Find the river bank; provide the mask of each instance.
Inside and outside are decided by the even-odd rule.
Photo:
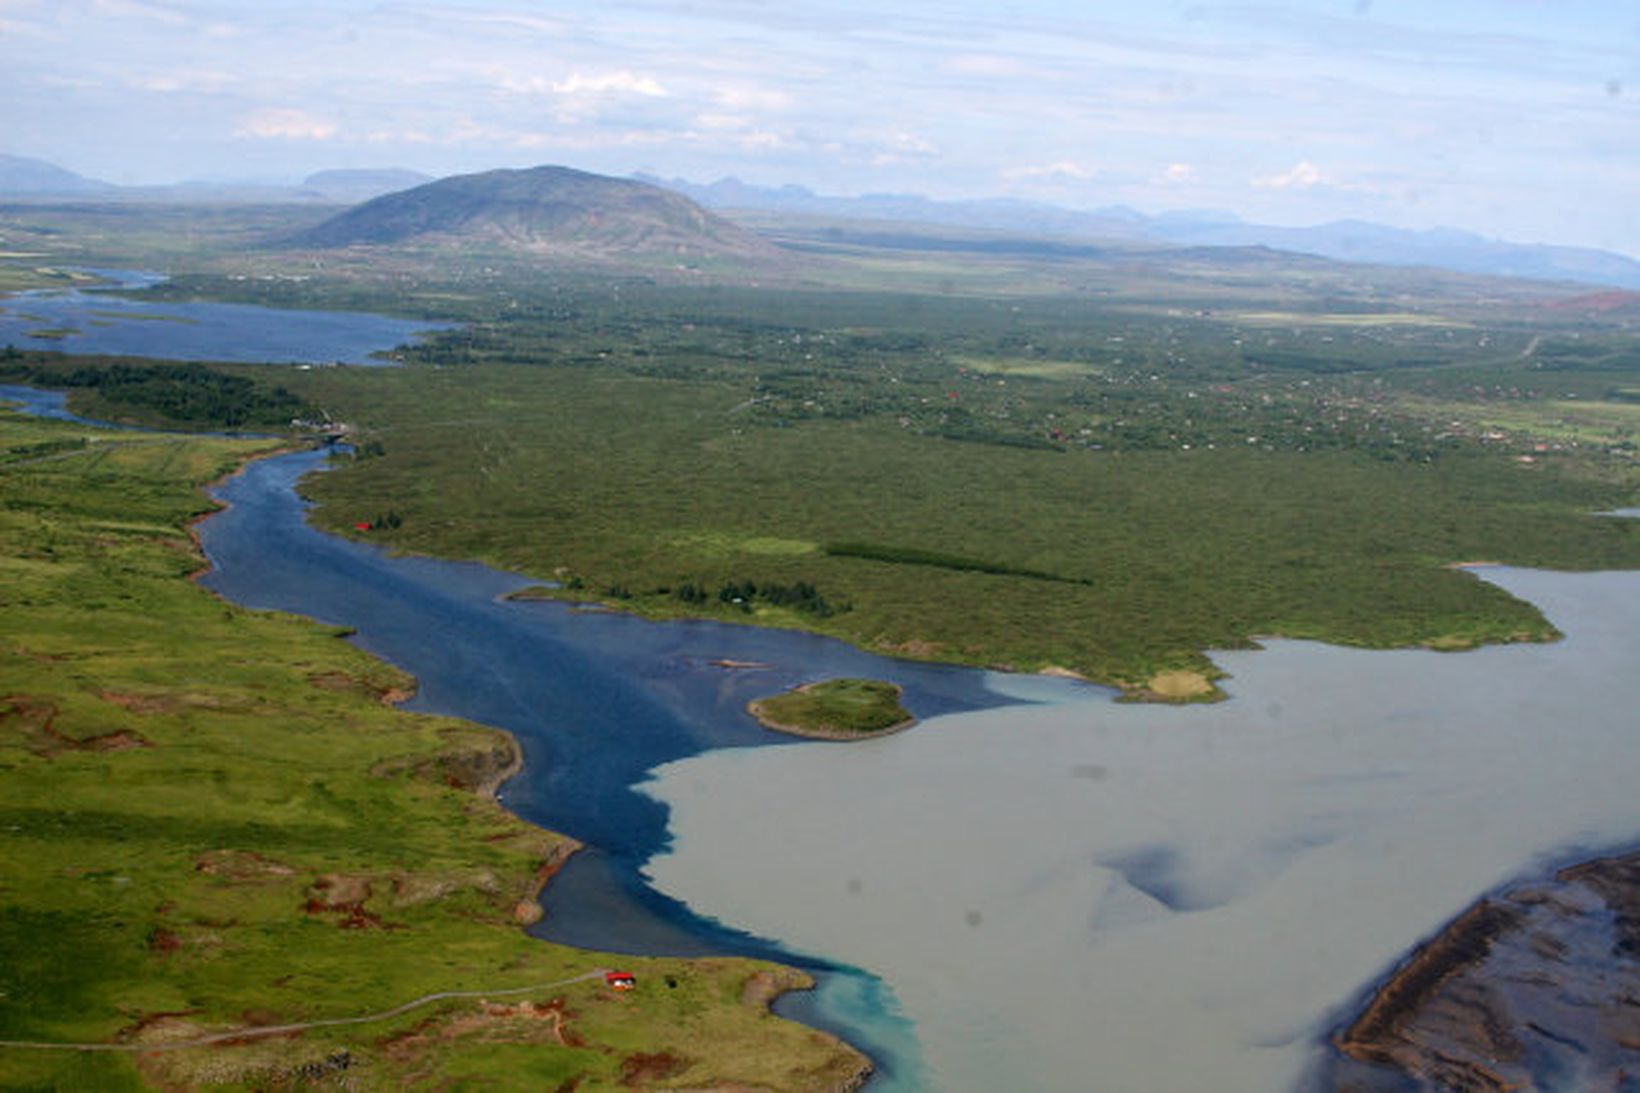
[[[1640,971],[1640,852],[1634,851],[1561,868],[1537,880],[1516,884],[1476,903],[1424,945],[1376,991],[1363,1012],[1334,1038],[1343,1057],[1327,1068],[1326,1086],[1362,1091],[1397,1089],[1408,1081],[1473,1090],[1620,1088],[1640,1070],[1640,1014],[1636,1014],[1635,993]]]

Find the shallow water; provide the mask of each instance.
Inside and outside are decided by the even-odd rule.
[[[697,908],[793,946],[873,969],[895,992],[916,1024],[939,1089],[1270,1090],[1302,1084],[1329,1027],[1407,950],[1480,895],[1546,859],[1632,841],[1640,831],[1640,727],[1640,573],[1562,574],[1491,568],[1484,576],[1541,607],[1569,637],[1556,645],[1489,648],[1471,653],[1371,652],[1289,641],[1216,658],[1233,675],[1226,704],[1173,708],[1086,701],[955,714],[859,747],[722,751],[669,764],[647,788],[672,809],[673,850],[647,867],[657,886]]]
[[[375,365],[394,363],[372,355],[414,341],[422,333],[449,325],[358,313],[283,309],[199,301],[149,301],[114,295],[104,288],[31,290],[0,299],[0,345],[83,354],[124,355],[175,360]],[[162,275],[137,271],[93,270],[115,282],[108,289],[138,289],[164,280]]]
[[[50,419],[70,421],[110,428],[121,428],[111,423],[103,423],[74,414],[66,409],[67,392],[58,390],[48,390],[13,384],[0,384],[0,402],[15,404],[17,410],[28,415]]]

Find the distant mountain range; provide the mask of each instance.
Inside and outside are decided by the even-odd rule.
[[[602,176],[555,165],[529,169],[493,171],[449,177],[375,198],[344,211],[291,239],[293,245],[326,249],[358,245],[391,246],[409,243],[436,246],[490,246],[566,259],[646,258],[689,263],[712,259],[776,261],[783,252],[760,236],[708,211],[681,194],[640,181]]]
[[[1017,199],[940,201],[917,195],[875,194],[849,198],[820,195],[801,186],[757,187],[729,177],[707,185],[640,174],[624,182],[681,194],[706,209],[855,221],[892,222],[895,232],[917,224],[1027,238],[1031,246],[1081,250],[1091,245],[1127,244],[1196,247],[1265,247],[1350,262],[1433,267],[1468,273],[1583,282],[1640,290],[1640,262],[1618,253],[1590,248],[1505,242],[1454,229],[1407,230],[1352,219],[1298,229],[1249,223],[1228,212],[1190,211],[1148,215],[1120,205],[1085,212]],[[298,186],[256,183],[186,182],[168,186],[125,187],[87,178],[42,160],[0,154],[0,199],[67,199],[109,201],[322,203],[355,204],[432,185],[430,176],[404,169],[341,169],[316,172]],[[694,212],[665,208],[651,195],[646,215],[626,201],[633,192],[610,190],[624,226],[617,230],[591,229],[589,205],[552,230],[562,239],[579,231],[582,247],[610,252],[624,231],[632,244],[655,252],[696,245],[704,253],[750,253],[752,236],[719,217],[701,221]],[[468,227],[523,244],[548,238],[541,230],[553,213],[540,206],[509,225],[500,213],[485,226],[476,220]],[[498,178],[529,172],[488,172],[455,178]],[[602,177],[562,168],[535,168],[589,179]],[[455,207],[464,201],[453,191],[438,191]],[[386,231],[378,208],[366,219]]]
[[[308,176],[298,187],[273,183],[193,180],[168,185],[122,186],[89,178],[45,161],[0,153],[0,199],[87,199],[144,202],[259,202],[278,203],[301,202],[351,204],[432,181],[432,176],[405,169],[341,169],[321,171]]]
[[[638,174],[641,179],[673,189],[712,209],[759,211],[850,220],[878,220],[1010,232],[1065,241],[1157,243],[1187,246],[1262,246],[1345,261],[1404,266],[1429,266],[1462,272],[1551,280],[1575,280],[1640,290],[1640,261],[1612,252],[1589,248],[1503,242],[1455,229],[1407,230],[1352,219],[1303,228],[1251,224],[1225,211],[1185,211],[1149,216],[1121,205],[1086,212],[1013,199],[939,201],[916,195],[873,194],[856,197],[826,197],[799,186],[755,187],[730,177],[707,185]]]
[[[11,197],[107,195],[119,189],[113,185],[84,177],[45,161],[18,156],[0,154],[0,196]]]
[[[332,169],[309,174],[302,184],[302,190],[336,202],[348,204],[365,201],[387,194],[408,189],[434,181],[433,177],[414,170],[389,168],[385,169]]]

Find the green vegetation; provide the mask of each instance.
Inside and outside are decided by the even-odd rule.
[[[650,260],[618,273],[568,268],[500,245],[365,247],[316,255],[283,247],[326,210],[0,207],[0,290],[61,282],[70,263],[182,269],[148,296],[371,310],[462,323],[402,352],[395,370],[156,365],[0,352],[6,376],[73,387],[81,412],[195,426],[283,425],[292,417],[344,419],[361,429],[333,471],[305,482],[319,524],[416,552],[480,559],[553,582],[535,594],[594,600],[654,617],[699,616],[820,631],[881,652],[1016,669],[1072,671],[1147,698],[1194,702],[1215,696],[1207,653],[1272,635],[1448,649],[1555,636],[1539,612],[1452,565],[1476,558],[1559,568],[1640,567],[1640,523],[1589,516],[1640,498],[1637,325],[1632,313],[1573,314],[1575,288],[1350,267],[1265,252],[933,245],[799,227],[778,233],[806,259],[769,266],[757,284]],[[201,563],[181,529],[204,505],[192,487],[254,451],[252,441],[120,435],[0,417],[0,929],[0,1037],[65,1041],[160,1038],[386,1009],[433,990],[501,989],[574,977],[598,958],[530,941],[517,930],[538,875],[568,849],[474,793],[514,756],[503,737],[454,721],[401,714],[381,702],[406,682],[318,626],[223,605],[182,579]],[[584,983],[489,1007],[456,1000],[362,1029],[146,1057],[5,1053],[6,1081],[35,1087],[276,1086],[339,1077],[363,1086],[810,1086],[842,1082],[859,1062],[833,1042],[769,1018],[756,1003],[794,974],[739,961],[620,961],[640,974],[633,996]],[[889,684],[835,681],[759,704],[765,717],[857,736],[907,719]]]
[[[1506,444],[1447,437],[1437,459],[1389,458],[1346,448],[1299,452],[1245,444],[1209,450],[1034,450],[956,443],[904,429],[890,416],[759,426],[745,415],[746,381],[700,379],[686,384],[612,369],[472,366],[460,369],[304,373],[297,391],[380,438],[386,452],[307,482],[321,524],[341,531],[390,508],[403,516],[401,528],[372,534],[406,550],[479,559],[559,581],[564,598],[596,598],[653,616],[704,615],[822,631],[879,651],[1028,670],[1058,666],[1138,690],[1169,668],[1212,672],[1202,653],[1273,633],[1383,646],[1547,638],[1553,631],[1535,610],[1449,564],[1481,558],[1560,567],[1640,565],[1640,528],[1586,515],[1633,499],[1633,470],[1621,455],[1561,449],[1519,464]],[[833,613],[811,613],[719,590],[750,583],[759,589],[803,583],[820,590]]]
[[[748,710],[761,724],[778,731],[829,739],[856,739],[906,727],[913,723],[912,715],[900,704],[901,688],[888,682],[863,679],[834,679],[801,686],[785,694],[754,701],[748,705]]]
[[[73,399],[74,409],[87,416],[153,425],[191,427],[288,429],[293,420],[312,417],[312,409],[283,386],[268,384],[263,378],[217,371],[196,363],[174,364],[94,358],[59,358],[49,354],[14,351],[0,356],[0,380],[69,389],[87,396]]]
[[[575,269],[492,247],[327,252],[322,271],[296,253],[242,245],[257,214],[197,231],[186,272],[150,296],[210,296],[281,306],[364,308],[461,323],[400,354],[409,366],[389,373],[223,369],[284,387],[324,415],[360,426],[353,455],[305,486],[327,528],[372,524],[372,537],[411,551],[486,560],[556,582],[551,593],[659,617],[699,615],[821,631],[878,651],[1025,670],[1059,667],[1151,697],[1199,698],[1215,673],[1204,652],[1278,634],[1361,644],[1453,647],[1554,635],[1537,611],[1450,565],[1479,558],[1556,567],[1626,567],[1640,563],[1640,528],[1590,516],[1640,495],[1632,400],[1640,370],[1634,315],[1619,308],[1588,315],[1574,287],[1346,266],[1256,250],[1011,247],[789,226],[774,235],[816,259],[752,284],[716,277]],[[38,247],[160,248],[153,225],[125,235],[59,211],[34,213]]]
[[[824,550],[826,554],[836,557],[860,558],[899,565],[922,566],[942,569],[1022,577],[1037,580],[1087,584],[1092,582],[1084,578],[1067,578],[1036,570],[959,556],[938,551],[887,546],[879,544],[851,542],[826,544]]]
[[[744,613],[755,613],[759,604],[802,612],[826,619],[837,612],[814,585],[800,579],[791,585],[765,583],[760,585],[751,579],[726,581],[716,591],[716,602],[736,606]],[[686,580],[675,591],[676,598],[684,604],[700,606],[713,602],[707,588]],[[615,598],[630,599],[632,594],[623,585],[617,594],[613,589],[610,594]]]
[[[0,1039],[64,1042],[162,1042],[277,1023],[355,1017],[448,989],[498,992],[488,1000],[451,999],[381,1022],[153,1055],[0,1049],[0,1073],[7,1088],[281,1088],[321,1081],[368,1089],[461,1085],[611,1088],[638,1077],[652,1086],[792,1087],[842,1083],[860,1059],[824,1036],[768,1016],[758,1001],[800,975],[753,962],[614,959],[540,943],[517,928],[534,913],[533,889],[572,846],[503,812],[483,791],[516,757],[506,736],[457,720],[400,713],[387,704],[409,681],[316,623],[229,606],[187,580],[203,564],[185,525],[210,507],[197,488],[258,450],[256,441],[90,431],[73,425],[0,415],[0,847]],[[620,996],[596,980],[507,996],[502,990],[574,978],[616,960],[638,974],[638,989]]]

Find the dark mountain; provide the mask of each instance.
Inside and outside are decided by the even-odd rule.
[[[82,196],[108,193],[117,190],[111,184],[87,178],[45,161],[19,156],[0,154],[0,196]]]
[[[1016,200],[939,201],[916,195],[821,196],[800,186],[756,187],[731,178],[706,185],[645,177],[715,209],[759,210],[786,214],[966,227],[1088,241],[1140,241],[1202,247],[1266,247],[1351,262],[1404,266],[1427,266],[1460,272],[1550,280],[1572,280],[1640,290],[1640,262],[1621,254],[1590,248],[1511,243],[1448,228],[1412,230],[1353,220],[1296,228],[1247,223],[1229,212],[1185,211],[1149,216],[1119,205],[1087,212]]]
[[[769,259],[782,253],[760,237],[704,209],[682,195],[643,182],[607,177],[555,165],[519,170],[499,170],[447,178],[374,199],[331,218],[293,240],[297,245],[326,248],[366,245],[387,246],[406,243],[493,246],[569,259],[665,259],[691,263],[704,259]]]
[[[382,169],[336,169],[320,171],[310,175],[302,182],[302,189],[326,199],[344,203],[362,202],[383,195],[409,189],[434,181],[431,176],[409,169],[386,168]]]

